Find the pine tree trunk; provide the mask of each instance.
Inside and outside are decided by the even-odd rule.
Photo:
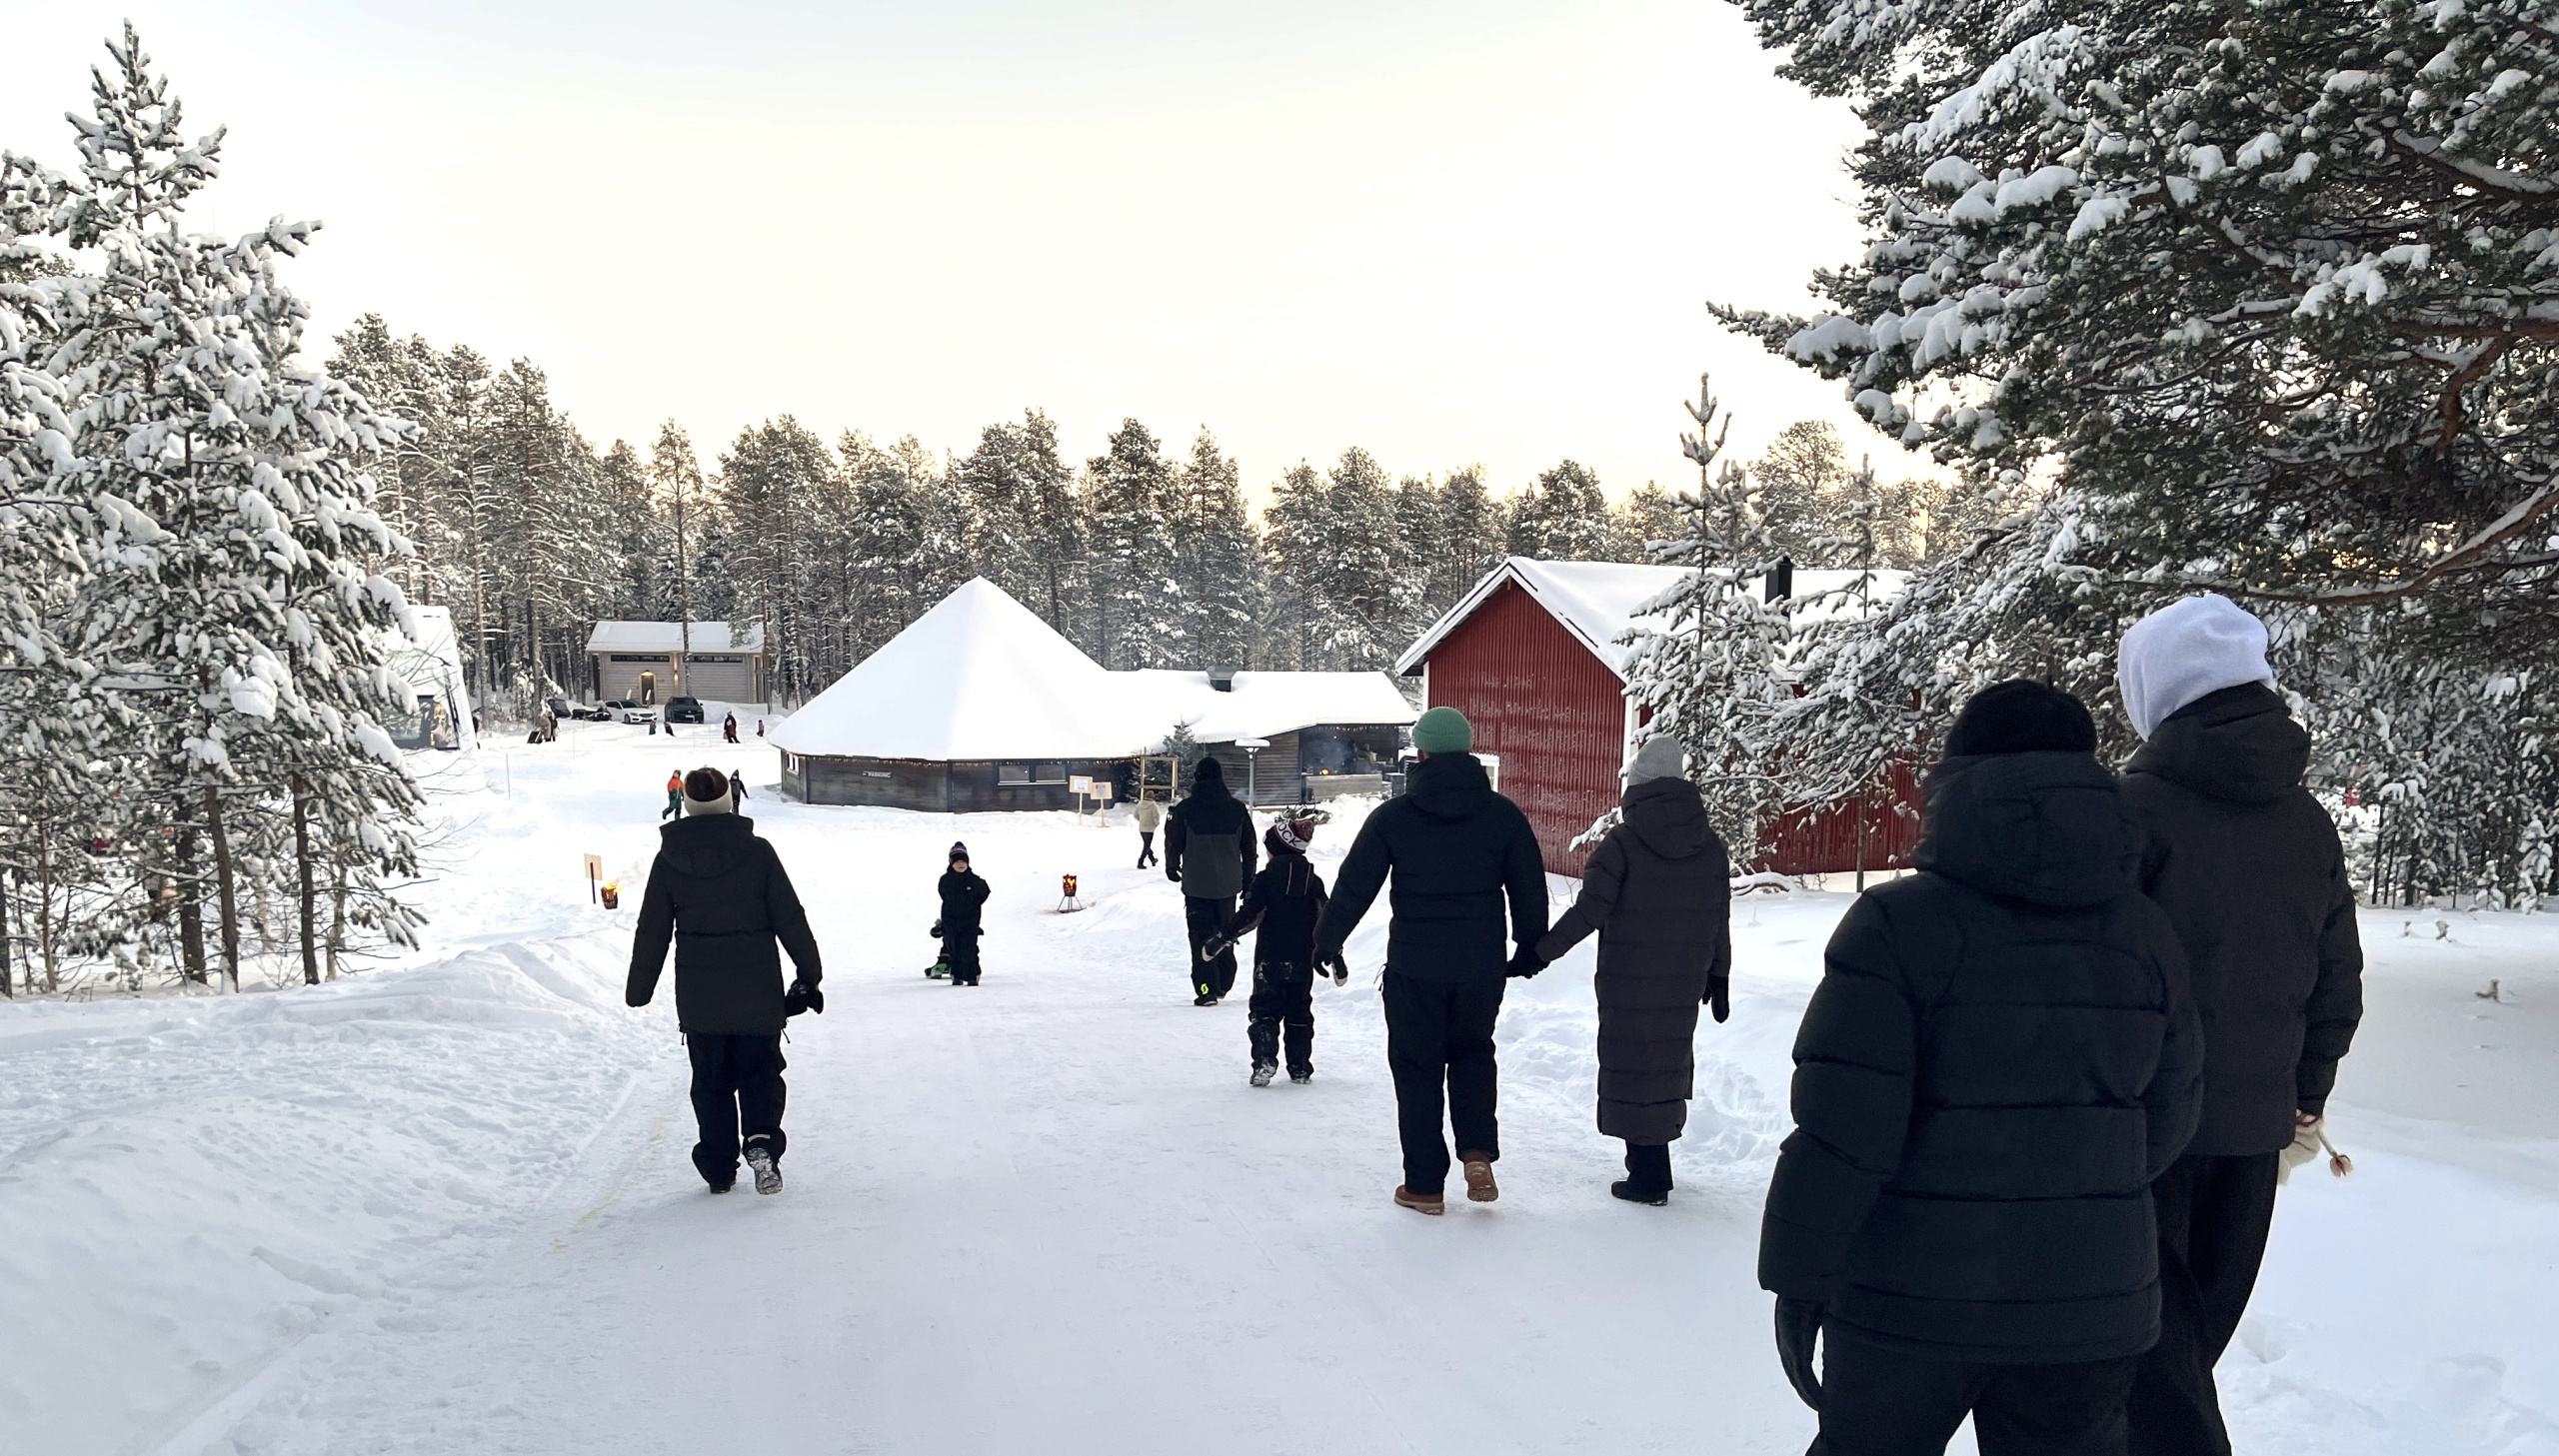
[[[14,976],[12,966],[12,943],[8,910],[7,876],[5,871],[0,871],[0,998],[15,999]]]
[[[336,863],[333,870],[332,914],[326,949],[327,957],[327,979],[334,981],[339,976],[341,958],[345,943],[347,900],[347,883],[344,863]]]
[[[44,967],[44,989],[48,994],[59,990],[59,966],[51,903],[52,877],[49,836],[46,826],[39,820],[38,828],[39,891],[37,905],[38,939]]]
[[[290,782],[295,802],[295,850],[297,859],[300,945],[305,984],[318,984],[320,980],[316,931],[316,896],[309,835],[310,793],[307,779],[296,773]]]
[[[186,980],[200,985],[207,982],[206,950],[202,922],[202,886],[197,864],[197,832],[184,795],[178,800],[178,831],[175,844],[178,928],[182,957],[182,974]]]
[[[208,784],[205,790],[208,827],[212,843],[216,878],[222,964],[231,989],[236,994],[240,988],[240,931],[233,863],[222,813],[222,800],[218,787]]]

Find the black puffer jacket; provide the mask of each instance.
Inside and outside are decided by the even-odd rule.
[[[822,978],[819,951],[797,894],[772,844],[753,833],[753,820],[730,812],[686,817],[661,828],[662,845],[651,870],[639,916],[626,995],[629,1005],[642,1006],[652,999],[672,937],[676,954],[676,996],[681,1029],[702,1034],[769,1034],[781,1032],[786,1022],[778,945],[789,950],[797,974],[814,984]]]
[[[1680,1136],[1693,1086],[1693,1040],[1700,1004],[1711,980],[1728,974],[1730,885],[1727,851],[1709,823],[1698,788],[1683,778],[1659,778],[1629,786],[1621,801],[1622,821],[1607,832],[1584,866],[1581,892],[1535,949],[1539,959],[1552,962],[1595,929],[1600,937],[1594,986],[1598,1005],[1598,1124],[1601,1134],[1639,1143],[1665,1143]]]
[[[1547,895],[1539,848],[1527,819],[1512,801],[1493,791],[1481,763],[1472,754],[1442,754],[1416,761],[1407,779],[1407,791],[1376,808],[1362,825],[1335,879],[1334,894],[1317,931],[1315,953],[1319,963],[1338,953],[1392,870],[1387,970],[1433,981],[1499,980],[1506,967],[1503,909],[1507,897],[1510,930],[1520,944],[1533,944],[1547,929]]]
[[[1229,918],[1221,934],[1231,941],[1258,930],[1254,956],[1255,964],[1287,963],[1303,969],[1313,964],[1312,944],[1327,898],[1324,881],[1304,854],[1280,840],[1276,829],[1266,831],[1264,842],[1269,855],[1234,915]]]
[[[2164,914],[2134,888],[2135,840],[2112,775],[2085,753],[2039,752],[1947,759],[1932,776],[1917,873],[1862,894],[1837,927],[1795,1045],[1794,1118],[1768,1193],[1760,1255],[1761,1284],[1780,1295],[1828,1302],[1828,1318],[1885,1347],[1939,1359],[1992,1363],[2063,1363],[2132,1356],[2156,1341],[2159,1307],[2150,1183],[2186,1145],[2199,1107],[2202,1045],[2181,951]]]
[[[2276,693],[2253,683],[2210,694],[2163,722],[2128,766],[2123,795],[2144,832],[2140,885],[2166,910],[2186,950],[2206,1044],[2204,1109],[2190,1153],[2232,1156],[2277,1151],[2293,1140],[2295,1111],[2321,1112],[2360,1019],[2362,959],[2353,893],[2333,821],[2301,783],[2311,744]]]
[[[991,885],[973,869],[966,872],[946,870],[936,883],[941,905],[941,923],[945,937],[962,937],[982,934],[982,907],[991,895]]]
[[[1257,861],[1255,824],[1247,807],[1219,779],[1197,782],[1192,792],[1170,809],[1167,817],[1164,860],[1168,874],[1179,874],[1185,895],[1206,898],[1224,898],[1240,894],[1255,872]]]

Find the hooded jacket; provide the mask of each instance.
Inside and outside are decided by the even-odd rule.
[[[1227,899],[1240,894],[1257,867],[1256,829],[1250,812],[1221,779],[1199,779],[1190,794],[1172,807],[1167,814],[1164,859],[1168,872],[1179,872],[1185,896]]]
[[[798,975],[815,985],[821,978],[820,954],[801,903],[773,845],[753,832],[753,819],[718,811],[687,817],[661,827],[662,846],[652,866],[640,911],[626,993],[627,1004],[638,1007],[651,1001],[672,939],[675,951],[677,1004],[681,1028],[690,1034],[779,1034],[787,1020],[778,946],[788,950]]]
[[[1547,895],[1539,847],[1526,817],[1511,800],[1493,791],[1481,762],[1470,753],[1433,754],[1412,765],[1405,792],[1381,804],[1363,823],[1336,877],[1334,892],[1316,934],[1315,959],[1322,964],[1338,953],[1392,871],[1387,971],[1435,981],[1499,981],[1505,971],[1504,902],[1507,898],[1509,930],[1520,944],[1533,944],[1547,929]]]
[[[1276,826],[1266,832],[1263,841],[1270,854],[1221,934],[1232,941],[1258,929],[1254,958],[1257,966],[1283,963],[1305,970],[1314,966],[1313,939],[1327,899],[1324,881],[1304,853],[1280,840]]]
[[[2143,832],[2140,885],[2166,911],[2186,951],[2206,1045],[2203,1118],[2189,1151],[2204,1156],[2277,1152],[2293,1140],[2295,1110],[2320,1114],[2360,1019],[2362,958],[2353,894],[2335,824],[2301,783],[2311,744],[2277,694],[2253,682],[2209,694],[2162,722],[2128,765],[2123,794]]]
[[[1621,821],[1607,832],[1584,866],[1580,894],[1535,947],[1536,957],[1551,963],[1595,929],[1600,937],[1594,986],[1598,1004],[1598,1123],[1601,1134],[1638,1143],[1664,1143],[1679,1137],[1693,1088],[1693,1040],[1700,1004],[1712,981],[1728,975],[1730,878],[1727,850],[1710,825],[1698,787],[1683,777],[1659,777],[1629,785],[1621,798]]]
[[[1759,1260],[1761,1284],[1781,1296],[1826,1302],[1828,1321],[1873,1344],[1934,1359],[1984,1363],[2066,1363],[2134,1356],[2156,1341],[2160,1319],[2151,1182],[2187,1144],[2201,1099],[2202,1041],[2174,928],[2134,884],[2137,845],[2113,776],[2085,752],[2029,752],[1946,759],[1932,776],[1917,872],[1860,895],[1836,928],[1794,1047],[1794,1131],[1783,1144],[1767,1198]]]
[[[947,941],[983,934],[982,907],[991,895],[991,884],[972,869],[964,871],[947,868],[937,881],[942,932]]]

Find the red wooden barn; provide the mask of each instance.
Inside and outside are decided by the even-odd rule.
[[[1519,803],[1535,827],[1549,871],[1577,876],[1585,855],[1566,846],[1617,801],[1638,719],[1623,690],[1631,648],[1617,642],[1639,618],[1639,609],[1678,582],[1683,569],[1650,565],[1550,562],[1511,557],[1494,569],[1401,656],[1397,672],[1422,678],[1426,705],[1456,707],[1473,725],[1477,751],[1498,757],[1499,789]],[[1754,854],[1736,849],[1737,867],[1790,874],[1904,867],[1917,838],[1918,785],[1907,769],[1897,769],[1879,792],[1854,805],[1788,810],[1769,824]],[[1826,573],[1796,572],[1798,591],[1822,590]]]

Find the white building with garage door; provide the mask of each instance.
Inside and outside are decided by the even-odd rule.
[[[742,704],[763,703],[767,696],[765,632],[761,623],[736,629],[724,622],[681,624],[662,622],[608,621],[596,623],[588,648],[592,672],[591,685],[594,701],[625,700],[658,705],[681,695],[708,702]]]

